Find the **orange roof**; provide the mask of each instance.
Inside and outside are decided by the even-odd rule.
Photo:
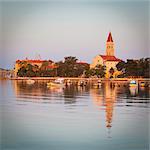
[[[121,61],[121,59],[119,59],[114,56],[101,55],[98,56],[101,56],[103,60],[108,61]]]
[[[110,31],[107,39],[107,42],[113,42],[112,36]]]
[[[16,63],[22,62],[35,63],[43,63],[44,61],[48,61],[46,60],[31,60],[25,59],[27,60],[17,60]]]

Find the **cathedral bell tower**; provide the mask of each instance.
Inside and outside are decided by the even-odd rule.
[[[114,56],[114,45],[111,33],[110,31],[109,33],[106,44],[106,55],[109,56]]]

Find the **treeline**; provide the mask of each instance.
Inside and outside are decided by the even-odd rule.
[[[118,63],[116,66],[118,71],[122,71],[122,74],[117,77],[140,77],[149,78],[150,76],[149,77],[150,73],[150,58],[143,58],[139,60],[133,60],[128,59],[127,62],[121,61],[123,62]]]
[[[33,65],[29,63],[25,62],[21,62],[19,65],[21,66],[19,70],[18,71],[17,75],[20,77],[57,77],[55,76],[62,77],[89,77],[91,76],[104,77],[105,73],[105,67],[104,67],[100,65],[93,69],[90,69],[90,65],[87,63],[82,62],[78,62],[78,60],[76,57],[68,56],[70,57],[65,57],[63,61],[56,62],[56,63],[52,65],[52,62],[47,61],[43,62],[41,66],[40,67],[37,65]]]
[[[94,68],[91,68],[90,70],[90,66],[88,63],[78,62],[78,59],[75,57],[70,56],[64,58],[64,61],[60,61],[55,63],[56,64],[50,65],[53,63],[50,61],[44,61],[40,67],[37,65],[33,65],[29,63],[25,62],[21,62],[20,66],[21,66],[17,74],[20,77],[57,77],[55,76],[62,77],[94,77],[92,76],[98,77],[100,78],[105,77],[106,71],[106,67],[104,66],[98,65]],[[121,74],[116,77],[143,77],[148,78],[149,76],[150,58],[145,58],[138,60],[127,60],[127,62],[125,62],[123,61],[118,63],[116,67],[118,71],[121,71]],[[116,69],[112,68],[109,71],[109,72],[111,76],[109,77],[113,77],[115,70]]]

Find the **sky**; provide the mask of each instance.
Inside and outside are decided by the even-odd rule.
[[[149,6],[148,0],[42,0],[5,0],[1,0],[0,3],[0,68],[12,69],[17,59],[37,59],[39,54],[42,59],[50,59],[54,61],[60,61],[66,56],[76,56],[79,60],[91,63],[93,58],[94,57],[99,54],[105,54],[106,41],[109,33],[111,31],[115,46],[115,56],[123,60],[130,59],[138,59],[144,57],[149,57]]]

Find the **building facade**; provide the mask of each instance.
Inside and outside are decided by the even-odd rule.
[[[47,69],[51,69],[56,68],[56,66],[54,62],[50,60],[38,60],[40,59],[36,60],[32,60],[27,58],[23,60],[18,60],[15,62],[15,66],[14,73],[16,78],[17,76],[18,70],[24,65],[30,64],[34,66],[38,66],[39,68],[45,63],[46,63],[46,67]]]
[[[98,55],[94,57],[91,66],[90,64],[90,68],[94,68],[98,65],[101,65],[106,67],[106,73],[105,77],[108,78],[112,77],[111,76],[115,77],[121,73],[119,71],[118,73],[116,66],[121,60],[122,59],[117,58],[114,54],[115,51],[113,39],[111,33],[112,32],[110,32],[107,39],[106,46],[106,55]],[[110,73],[110,71],[112,68],[114,72],[113,75]]]

